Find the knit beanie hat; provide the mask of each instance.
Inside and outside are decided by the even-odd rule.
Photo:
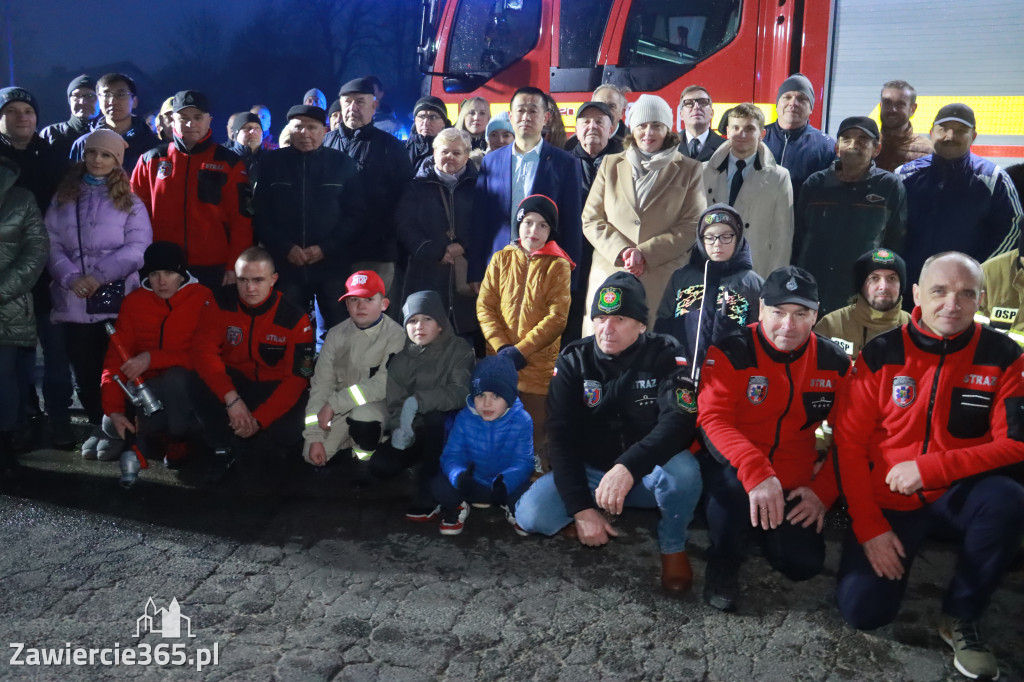
[[[83,88],[92,90],[95,92],[97,86],[95,80],[90,76],[83,74],[72,80],[68,86],[67,93],[68,98],[70,98],[75,89]]]
[[[247,123],[254,123],[260,126],[262,131],[262,125],[258,115],[246,111],[234,114],[232,118],[231,133],[231,141],[234,141],[238,134]]]
[[[416,101],[413,112],[413,118],[421,111],[429,110],[439,114],[443,119],[447,128],[451,126],[444,102],[439,98],[435,96],[425,96]]]
[[[779,87],[777,92],[776,103],[780,99],[783,94],[787,92],[794,91],[800,92],[804,94],[809,98],[812,109],[815,103],[815,94],[812,84],[806,76],[798,72],[788,77]]]
[[[38,104],[34,96],[26,90],[20,87],[15,86],[0,88],[0,113],[9,104],[15,102],[24,102],[28,104],[32,107],[38,119],[39,113]]]
[[[335,99],[327,110],[328,119],[332,115],[341,111],[340,99]]]
[[[702,240],[705,232],[707,228],[716,223],[729,225],[734,231],[738,239],[742,241],[743,235],[743,223],[740,214],[731,206],[727,204],[719,202],[708,207],[700,217],[698,223],[698,239]]]
[[[593,300],[590,315],[592,319],[604,315],[618,315],[638,320],[644,324],[648,323],[649,311],[644,287],[638,278],[630,273],[621,271],[612,274],[600,286]]]
[[[170,271],[178,273],[188,281],[189,277],[184,251],[181,246],[173,242],[165,241],[156,241],[146,248],[144,255],[144,262],[140,274],[142,278],[148,277],[150,273],[157,270]]]
[[[402,308],[403,318],[403,325],[407,325],[411,317],[418,314],[428,315],[444,328],[447,327],[447,315],[441,297],[436,291],[426,290],[410,294]]]
[[[508,111],[502,111],[491,118],[487,125],[485,132],[485,136],[489,136],[492,131],[499,130],[504,130],[514,134],[514,130],[511,124]]]
[[[101,128],[93,131],[85,136],[84,149],[98,148],[111,154],[115,157],[119,165],[123,165],[125,151],[128,145],[124,138],[115,131],[108,129]]]
[[[898,274],[900,281],[900,294],[905,292],[907,281],[905,260],[892,250],[881,248],[864,253],[856,260],[853,267],[853,277],[854,291],[860,292],[867,277],[876,270],[883,269],[893,270]]]
[[[471,398],[488,391],[500,396],[511,407],[518,397],[518,374],[511,359],[500,356],[489,356],[480,361],[474,369],[471,387]]]
[[[551,228],[547,241],[555,239],[558,233],[558,208],[552,199],[544,195],[535,194],[527,197],[522,200],[516,213],[516,231],[517,235],[521,224],[527,213],[535,212],[541,215]]]
[[[313,105],[321,108],[322,109],[326,108],[326,97],[323,92],[316,88],[312,88],[305,93],[303,99],[303,104],[308,99],[312,98],[316,100]]]
[[[674,118],[672,108],[663,98],[645,93],[640,96],[630,109],[628,126],[632,128],[644,123],[657,122],[664,123],[671,131]]]

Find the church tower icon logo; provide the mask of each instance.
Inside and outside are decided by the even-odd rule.
[[[191,630],[191,618],[182,614],[177,598],[172,598],[171,603],[165,608],[157,608],[152,596],[146,603],[144,613],[137,621],[135,637],[142,637],[146,632],[159,634],[164,638],[180,638],[184,636],[190,638],[196,637]]]

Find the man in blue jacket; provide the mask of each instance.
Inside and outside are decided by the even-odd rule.
[[[514,143],[485,156],[478,176],[474,201],[474,214],[479,222],[468,252],[468,281],[481,282],[491,256],[519,237],[515,228],[514,214],[521,200],[533,194],[544,194],[555,202],[559,210],[559,234],[556,241],[574,262],[580,262],[582,243],[581,199],[580,190],[582,179],[579,164],[572,155],[542,140],[542,129],[551,116],[560,113],[548,111],[543,92],[536,87],[521,87],[515,93],[511,102],[511,120],[516,138]],[[572,280],[574,289],[578,279],[575,272]]]
[[[1021,201],[1007,173],[991,162],[971,153],[971,146],[977,135],[974,111],[964,103],[954,103],[941,107],[930,130],[935,153],[901,165],[896,171],[906,187],[908,212],[905,253],[908,281],[916,282],[926,257],[946,251],[960,251],[981,262],[1016,248],[1019,239],[1022,214]]]
[[[352,247],[364,226],[364,210],[362,186],[356,162],[342,152],[322,146],[326,131],[326,112],[317,106],[295,105],[287,112],[292,132],[291,146],[267,152],[261,164],[261,176],[254,193],[254,229],[258,239],[280,265],[277,287],[283,296],[304,310],[310,311],[315,296],[327,329],[345,320],[344,303],[338,300],[345,292]]]
[[[792,184],[794,205],[798,204],[800,189],[806,179],[816,172],[828,168],[835,158],[836,140],[808,123],[815,104],[815,92],[808,78],[799,72],[788,77],[779,87],[777,93],[777,121],[767,126],[764,143],[772,153],[777,163],[789,171]]]

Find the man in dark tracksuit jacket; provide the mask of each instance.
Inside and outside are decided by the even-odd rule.
[[[860,254],[882,247],[901,253],[904,245],[907,212],[906,193],[898,176],[877,167],[871,159],[880,151],[880,137],[875,121],[866,117],[849,117],[840,124],[837,147],[839,158],[829,168],[815,173],[804,183],[795,212],[795,232],[793,246],[793,263],[814,275],[819,287],[819,318],[846,305],[848,299],[850,271]]]
[[[811,332],[816,319],[817,291],[813,277],[800,268],[789,266],[772,271],[762,288],[760,321],[718,341],[708,350],[701,378],[699,421],[708,452],[701,462],[707,496],[707,514],[711,543],[704,598],[710,606],[725,611],[736,610],[738,595],[738,574],[751,526],[758,528],[769,564],[792,580],[806,580],[820,573],[824,564],[825,542],[821,533],[825,513],[839,495],[831,457],[826,457],[819,471],[815,441],[815,430],[830,414],[851,364],[847,356],[834,342]]]
[[[932,135],[935,152],[900,166],[895,173],[903,180],[907,195],[908,217],[904,255],[909,282],[917,282],[924,259],[934,254],[952,250],[963,252],[981,262],[1017,247],[1023,215],[1021,201],[1007,173],[990,161],[970,152],[976,134],[973,111],[964,104],[950,104],[940,109],[933,124]]]
[[[387,290],[391,291],[398,254],[394,214],[405,185],[413,179],[414,171],[402,142],[386,132],[375,127],[371,120],[377,105],[370,78],[357,78],[343,85],[340,91],[342,106],[342,125],[326,135],[323,145],[346,153],[358,164],[367,210],[365,225],[353,253],[352,270],[373,269],[383,278]]]
[[[853,524],[844,543],[838,578],[837,601],[844,619],[858,629],[873,629],[892,622],[900,607],[913,559],[930,533],[955,536],[961,543],[955,572],[943,600],[938,634],[954,648],[954,666],[970,678],[997,679],[999,666],[978,632],[978,623],[1020,545],[1024,521],[1024,487],[999,471],[1024,460],[1024,356],[1014,340],[972,320],[982,294],[983,274],[978,263],[961,253],[947,253],[926,261],[914,293],[915,306],[910,323],[875,338],[864,347],[839,408],[834,430],[840,479]]]
[[[270,251],[279,267],[278,291],[300,308],[312,310],[314,296],[328,329],[345,319],[345,305],[338,300],[345,292],[353,244],[364,227],[364,208],[358,168],[355,162],[343,152],[321,146],[326,130],[326,114],[322,108],[298,104],[289,110],[288,116],[293,132],[290,146],[264,153],[260,179],[254,193],[254,230],[258,241]]]
[[[591,311],[597,334],[569,344],[558,358],[548,395],[548,447],[552,471],[540,478],[519,500],[515,517],[524,530],[551,536],[574,521],[580,542],[594,547],[617,535],[600,510],[619,515],[625,506],[659,508],[658,539],[662,555],[662,586],[673,595],[689,590],[693,577],[685,550],[689,526],[701,489],[699,469],[688,448],[695,434],[695,417],[681,406],[695,407],[695,397],[676,388],[678,344],[670,337],[646,332],[647,308],[643,286],[635,276],[622,272],[611,275],[598,290]]]
[[[209,444],[215,451],[214,473],[222,476],[233,459],[232,448],[265,431],[279,447],[295,446],[297,458],[302,438],[306,392],[313,369],[314,346],[312,325],[306,313],[272,288],[277,279],[271,255],[261,247],[249,247],[236,261],[236,284],[218,288],[201,313],[191,350],[192,365],[201,381],[193,382],[193,401]]]

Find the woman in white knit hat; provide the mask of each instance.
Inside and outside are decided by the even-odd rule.
[[[672,131],[673,111],[665,99],[644,93],[633,105],[628,116],[631,135],[626,138],[624,152],[605,157],[598,171],[582,215],[584,234],[594,249],[587,300],[592,300],[597,288],[614,271],[627,271],[639,277],[645,288],[651,317],[647,326],[653,325],[653,316],[672,272],[686,263],[688,249],[695,241],[697,220],[706,207],[701,165],[677,151],[678,135]],[[584,320],[584,336],[592,332],[590,320]]]

